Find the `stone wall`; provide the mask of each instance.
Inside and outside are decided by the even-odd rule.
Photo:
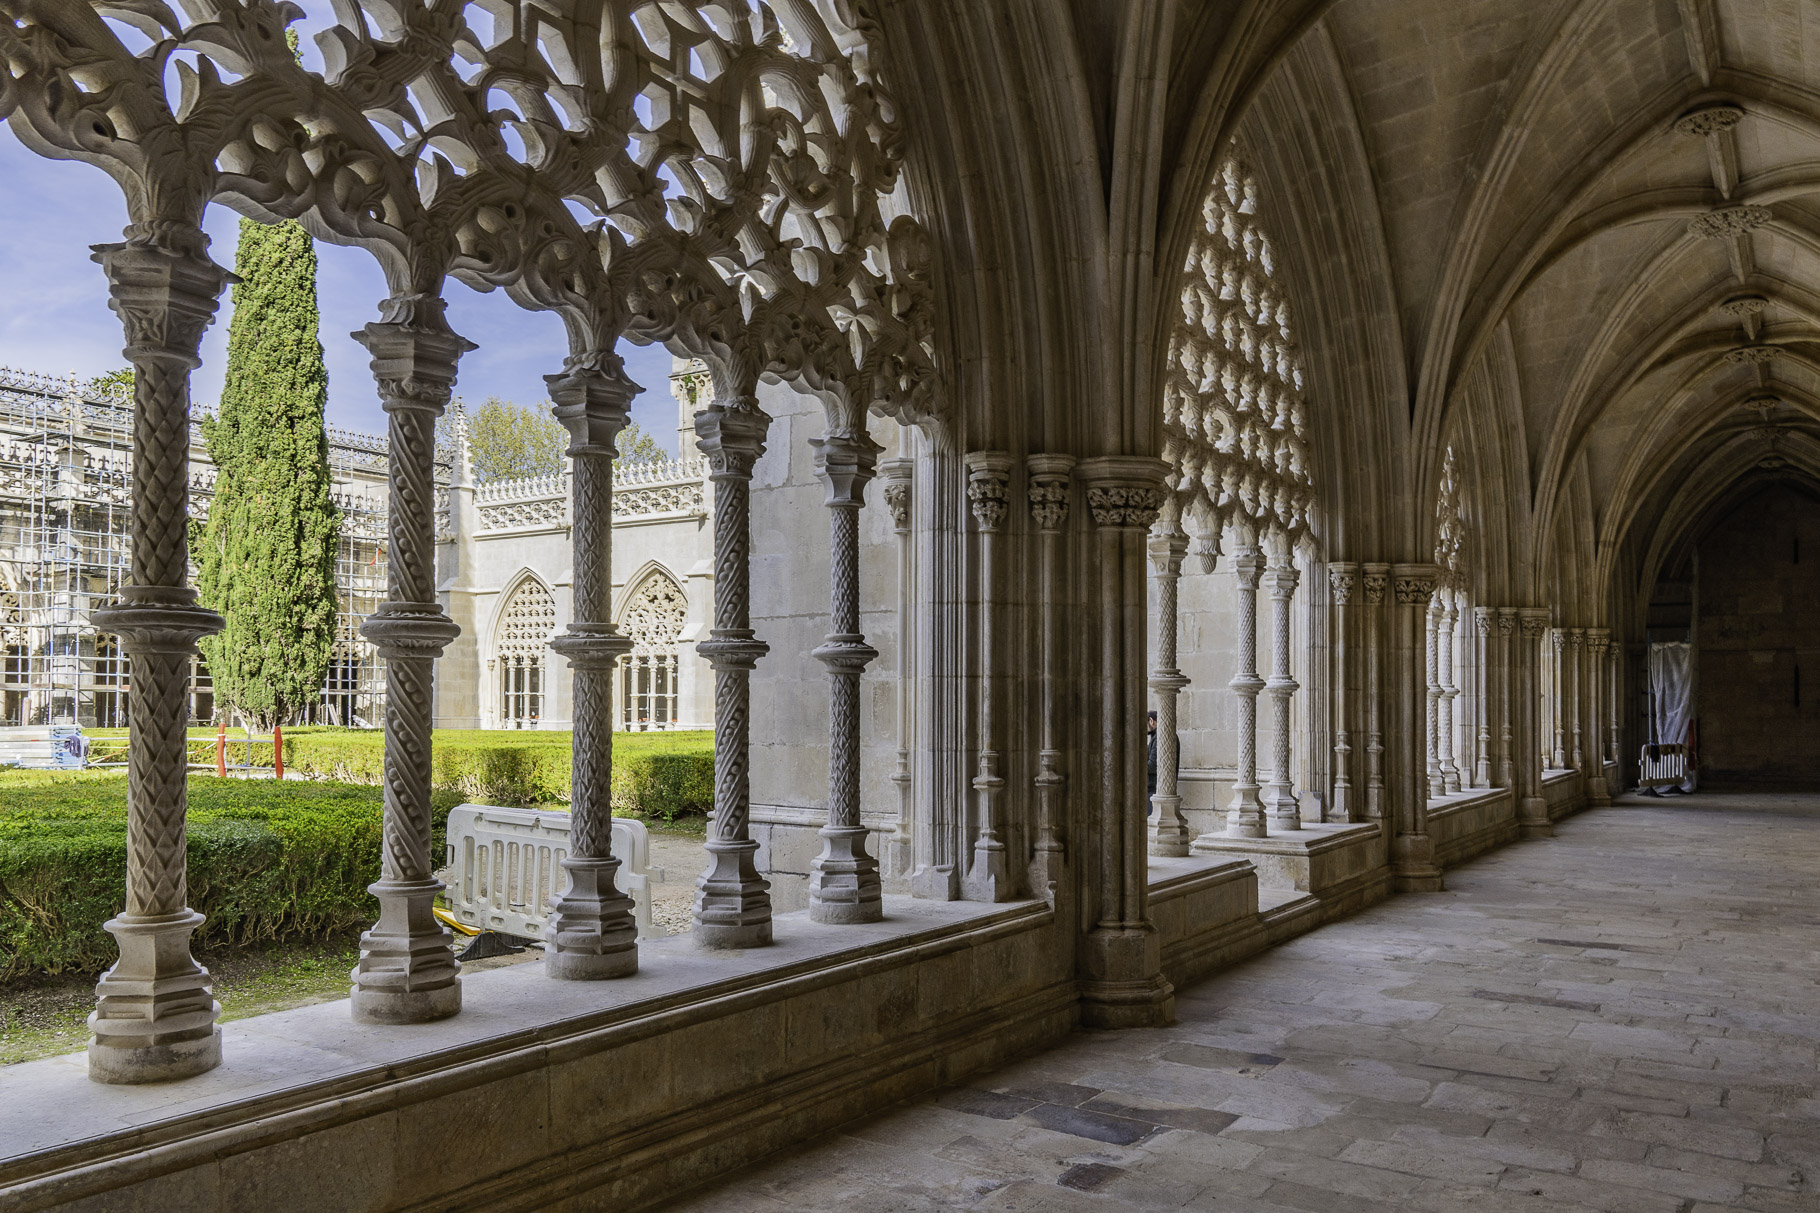
[[[1704,782],[1713,787],[1811,785],[1820,775],[1820,501],[1793,488],[1777,486],[1751,497],[1709,531],[1699,545],[1697,644],[1699,735]]]

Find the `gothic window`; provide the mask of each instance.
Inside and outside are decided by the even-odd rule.
[[[497,662],[500,691],[500,723],[507,728],[536,728],[544,713],[547,647],[555,628],[555,605],[549,590],[537,579],[526,577],[511,594],[502,613],[498,629]]]
[[[1179,295],[1181,311],[1171,339],[1164,387],[1165,455],[1179,508],[1217,526],[1238,520],[1295,536],[1306,528],[1312,495],[1303,413],[1303,370],[1273,248],[1258,219],[1258,183],[1235,142],[1204,197],[1200,224],[1185,261]]]
[[[621,698],[622,728],[635,731],[673,728],[678,724],[679,638],[686,619],[687,599],[676,582],[663,572],[653,571],[636,587],[622,612],[620,630],[633,640],[633,650],[621,660]]]

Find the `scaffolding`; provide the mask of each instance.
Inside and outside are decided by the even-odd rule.
[[[73,723],[88,727],[125,726],[128,669],[114,637],[96,632],[91,612],[115,599],[127,574],[130,553],[131,401],[73,377],[60,379],[0,367],[0,725]],[[385,595],[386,444],[383,438],[331,428],[328,443],[333,499],[343,513],[336,570],[339,605],[335,644],[321,699],[306,715],[317,723],[367,725],[383,717],[384,663],[358,630]],[[189,513],[193,519],[205,519],[216,476],[197,423],[192,421]],[[206,666],[199,657],[193,666],[190,702],[193,723],[209,723],[216,712]],[[447,483],[446,459],[437,468],[438,483]]]

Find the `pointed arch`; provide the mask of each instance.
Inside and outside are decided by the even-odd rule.
[[[633,579],[617,614],[616,627],[632,641],[632,649],[620,661],[619,727],[632,731],[661,730],[675,727],[679,720],[680,678],[680,640],[688,615],[688,599],[678,578],[662,565],[652,561]]]
[[[523,570],[507,593],[502,595],[492,631],[493,666],[499,692],[498,715],[500,727],[520,729],[537,728],[544,717],[549,678],[548,646],[557,626],[554,593],[539,576]]]

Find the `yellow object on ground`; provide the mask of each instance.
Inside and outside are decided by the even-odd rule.
[[[448,911],[440,907],[433,907],[433,911],[436,917],[457,932],[470,936],[476,936],[480,934],[480,929],[461,922]]]

